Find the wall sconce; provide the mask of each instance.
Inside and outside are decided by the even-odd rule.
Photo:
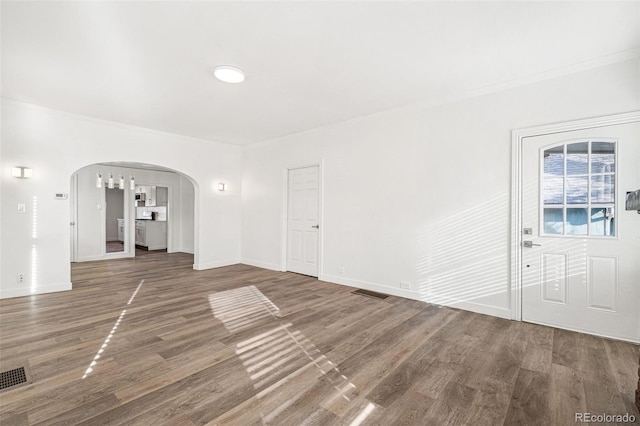
[[[224,183],[219,183],[218,186],[218,190],[221,191],[226,191],[227,189],[227,185]]]
[[[12,175],[13,177],[22,178],[31,178],[32,176],[32,170],[31,168],[19,166],[20,167],[14,167],[12,170]]]
[[[102,188],[102,177],[101,173],[98,172],[96,175],[96,188]]]

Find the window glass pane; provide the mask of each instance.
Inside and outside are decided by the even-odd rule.
[[[591,173],[606,173],[615,172],[615,143],[605,142],[592,142],[591,153],[592,151],[591,160]]]
[[[543,182],[543,200],[544,204],[563,204],[564,200],[563,201],[564,179],[561,177],[549,177],[545,176]]]
[[[596,236],[615,236],[615,230],[614,207],[602,207],[600,208],[592,208],[590,218],[590,234]]]
[[[588,200],[588,176],[575,176],[566,178],[567,185],[566,192],[567,190],[566,204],[586,204]]]
[[[563,212],[562,208],[544,208],[543,215],[543,229],[545,234],[563,234]]]
[[[567,175],[586,174],[588,173],[588,142],[584,142],[580,143],[567,144]]]
[[[606,223],[605,216],[605,208],[591,208],[590,227],[590,234],[596,236],[605,236],[605,227]]]
[[[611,175],[597,175],[591,177],[591,203],[614,203],[615,197],[615,177],[612,173]]]
[[[552,148],[544,151],[544,174],[547,175],[564,176],[564,146],[560,146],[558,147]]]
[[[566,234],[571,235],[587,235],[587,208],[567,208],[567,213]]]
[[[610,224],[609,229],[609,236],[615,236],[615,218],[613,217],[611,217],[609,221]]]
[[[543,205],[542,232],[547,235],[614,236],[616,232],[614,214],[616,185],[615,184],[615,166],[616,142],[591,142],[576,142],[547,149],[543,151],[542,201]]]

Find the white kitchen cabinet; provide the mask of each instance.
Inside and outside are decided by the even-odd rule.
[[[145,206],[156,206],[156,186],[150,186],[146,187],[146,195]]]
[[[139,207],[145,206],[149,207],[156,206],[156,190],[157,192],[156,186],[148,186],[140,185],[135,187],[135,194],[140,195],[140,198],[136,197],[136,206]]]
[[[168,204],[168,188],[166,187],[157,186],[156,189],[156,206],[167,206]]]
[[[135,244],[140,246],[145,247],[149,250],[158,250],[167,248],[167,222],[163,221],[141,220],[136,220]]]
[[[146,248],[146,244],[145,233],[146,229],[145,225],[143,221],[136,220],[135,233],[135,243],[136,245],[145,246]]]

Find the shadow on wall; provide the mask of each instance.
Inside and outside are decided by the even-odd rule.
[[[510,308],[510,255],[511,243],[509,231],[509,200],[507,195],[496,196],[428,226],[419,234],[417,264],[419,297],[422,301],[450,306],[467,302]],[[546,278],[542,283],[538,272],[523,274],[522,289],[540,285],[540,291],[559,291],[564,277],[571,278],[581,276],[580,285],[585,286],[584,271],[586,267],[586,240],[581,238],[539,238],[534,234],[533,239],[543,244],[544,252],[534,248],[535,252],[524,252],[528,257],[527,263],[532,263],[530,271],[543,271]],[[547,264],[547,270],[540,269],[540,253],[544,253],[545,260],[550,255],[572,253],[566,270],[556,271],[553,265]],[[537,211],[523,211],[523,217],[537,222]],[[523,192],[537,193],[537,182],[523,187]],[[537,202],[529,203],[531,209],[537,209]],[[537,230],[537,223],[526,224]],[[538,297],[536,291],[529,296]]]
[[[490,198],[485,201],[429,225],[419,234],[417,242],[418,248],[417,268],[418,278],[417,290],[421,301],[452,306],[457,303],[478,301],[489,296],[495,296],[491,304],[496,305],[495,298],[498,294],[504,308],[509,308],[509,249],[510,245],[509,230],[509,204],[508,193]]]

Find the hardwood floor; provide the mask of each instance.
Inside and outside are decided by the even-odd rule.
[[[150,252],[132,259],[74,264],[72,270],[74,289],[69,292],[0,300],[0,369],[27,366],[32,383],[0,392],[0,424],[175,425],[223,424],[432,425],[459,424],[482,425],[559,425],[574,424],[575,412],[639,415],[632,396],[637,383],[638,347],[630,344],[391,297],[382,300],[351,294],[352,288],[318,281],[309,277],[239,265],[204,271],[193,271],[191,255]]]
[[[120,241],[107,241],[106,244],[106,250],[105,248],[106,253],[120,252],[124,252],[125,250],[124,243]]]

